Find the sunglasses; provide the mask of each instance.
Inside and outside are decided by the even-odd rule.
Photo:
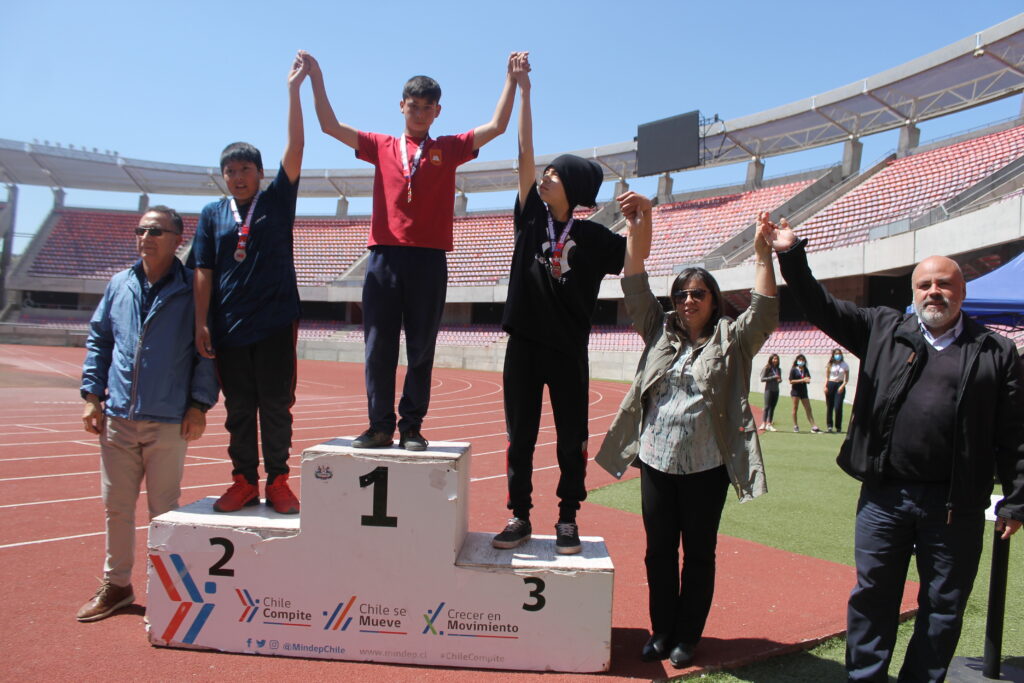
[[[672,293],[672,297],[673,303],[682,303],[689,297],[698,302],[703,301],[709,291],[700,287],[695,289],[691,289],[677,290]]]
[[[160,228],[139,226],[134,229],[136,236],[143,236],[148,233],[154,237],[161,237],[164,233],[177,234],[176,232]]]

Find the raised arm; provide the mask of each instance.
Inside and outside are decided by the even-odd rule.
[[[768,212],[763,212],[758,215],[757,227],[754,238],[754,244],[756,257],[754,290],[760,294],[773,297],[777,295],[777,288],[772,257],[773,244],[778,237],[778,229],[771,225]]]
[[[521,52],[514,52],[509,55],[506,75],[501,93],[492,118],[489,122],[477,127],[474,131],[474,150],[478,149],[506,131],[510,120],[515,94],[516,82],[513,76],[514,63],[529,53]]]
[[[289,109],[288,114],[288,129],[286,145],[282,159],[282,166],[291,183],[295,183],[298,179],[300,174],[304,147],[304,129],[301,106],[300,93],[300,87],[309,70],[308,64],[303,60],[301,53],[296,56],[288,76]]]
[[[626,277],[645,272],[644,262],[650,253],[652,237],[652,218],[651,203],[650,199],[640,194],[630,191],[616,197],[622,212],[629,224],[623,273]]]
[[[308,71],[313,92],[316,113],[322,131],[357,151],[359,146],[358,132],[354,127],[338,122],[326,92],[322,71],[318,62],[312,55],[305,51],[300,51],[299,56],[308,67]]]
[[[525,203],[526,197],[536,180],[535,162],[532,135],[531,85],[529,75],[531,69],[528,60],[528,53],[517,53],[511,64],[511,74],[520,90],[521,100],[519,113],[518,164],[519,186],[519,200],[521,205]]]

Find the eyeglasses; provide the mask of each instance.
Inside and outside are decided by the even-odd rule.
[[[154,237],[161,237],[164,233],[177,234],[176,232],[156,227],[147,227],[139,226],[134,229],[137,236],[145,236],[147,233]]]
[[[698,302],[703,301],[705,297],[709,292],[706,289],[700,288],[692,289],[677,290],[672,293],[672,297],[673,303],[683,303],[689,297]]]

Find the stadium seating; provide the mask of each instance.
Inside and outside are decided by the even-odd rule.
[[[760,352],[768,354],[791,355],[802,353],[807,355],[826,354],[836,347],[836,343],[817,328],[807,322],[782,322],[765,343]]]
[[[500,341],[506,336],[499,325],[442,325],[437,338],[437,346],[462,346],[485,347],[490,346]],[[350,328],[338,337],[339,341],[351,343],[364,343],[364,334],[362,328]],[[404,329],[401,334],[401,345],[405,343]]]
[[[314,218],[296,217],[294,231],[294,253],[297,281],[300,286],[320,286],[336,280],[365,253],[370,225],[369,218],[350,219],[344,218]]]
[[[883,225],[918,216],[950,199],[1024,154],[1024,125],[889,161],[885,168],[799,226],[801,236],[809,238],[808,250],[815,251],[837,248],[865,241],[871,226]]]
[[[88,332],[89,328],[89,320],[80,316],[68,316],[58,317],[46,315],[46,316],[23,311],[14,322],[24,325],[30,325],[76,332]]]
[[[476,214],[455,217],[453,225],[454,239],[454,251],[448,254],[449,282],[451,286],[494,285],[508,275],[514,246],[514,233],[513,216],[511,212]],[[593,211],[584,208],[574,212],[574,219],[586,219]]]
[[[651,254],[646,265],[648,273],[655,276],[671,274],[679,264],[699,262],[712,250],[753,222],[759,212],[772,210],[811,184],[811,179],[734,194],[695,199],[656,206],[653,213],[653,231]]]
[[[634,351],[639,352],[643,350],[644,346],[643,338],[630,326],[595,325],[592,330],[589,341],[589,351]]]
[[[318,341],[330,338],[342,330],[346,327],[345,323],[329,320],[323,320],[301,319],[298,331],[298,339],[303,340],[307,340]]]
[[[454,238],[454,251],[448,254],[449,283],[454,286],[477,285],[493,285],[508,275],[514,244],[514,230],[511,212],[501,214],[471,215],[456,217],[453,224]]]
[[[44,244],[31,264],[28,273],[33,276],[96,279],[105,280],[137,261],[136,239],[133,230],[138,224],[139,216],[138,212],[112,211],[64,208],[55,210],[55,224]],[[192,240],[198,215],[183,215],[185,241]]]

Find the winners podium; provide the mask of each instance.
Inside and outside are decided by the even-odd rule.
[[[490,534],[468,532],[469,443],[434,442],[426,452],[413,453],[397,448],[353,449],[349,438],[338,438],[304,451],[302,458],[302,515],[279,515],[263,504],[227,514],[213,512],[212,496],[153,519],[149,532],[149,576],[147,613],[150,642],[163,646],[204,648],[238,653],[500,669],[593,672],[609,669],[613,568],[602,538],[583,538],[580,555],[557,555],[552,537],[539,536],[513,550],[493,550]]]

